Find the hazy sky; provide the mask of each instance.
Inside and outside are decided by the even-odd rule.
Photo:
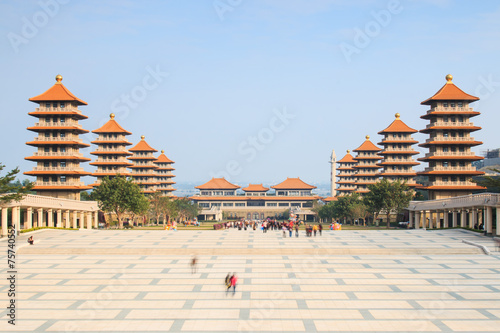
[[[287,177],[300,177],[310,183],[330,181],[330,150],[335,149],[339,158],[362,143],[368,133],[376,144],[382,138],[377,133],[393,122],[395,112],[401,113],[401,119],[415,129],[423,129],[427,122],[419,118],[428,109],[419,103],[433,95],[445,82],[445,74],[452,73],[456,86],[482,99],[472,105],[483,114],[471,120],[484,130],[474,133],[475,138],[484,142],[476,151],[500,147],[500,1],[430,0],[410,1],[300,0],[96,1],[42,0],[38,1],[1,1],[0,6],[1,90],[0,109],[2,122],[0,160],[9,169],[19,166],[23,172],[33,169],[35,163],[23,160],[36,150],[26,143],[37,135],[25,129],[37,121],[28,115],[37,105],[27,100],[53,86],[56,73],[64,76],[63,84],[74,94],[89,104],[79,109],[90,118],[80,122],[86,130],[94,130],[108,120],[111,112],[125,129],[133,133],[128,139],[135,145],[143,134],[148,143],[175,161],[176,182],[205,182],[213,176],[225,175],[238,184],[280,182]],[[92,147],[81,151],[93,159]],[[417,134],[414,138],[423,142],[427,135]],[[89,134],[83,139],[89,143],[96,136]],[[92,177],[83,177],[85,183],[93,183]],[[96,170],[85,162],[86,171]]]

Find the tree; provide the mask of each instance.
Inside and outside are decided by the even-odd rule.
[[[192,219],[198,216],[200,209],[198,205],[190,200],[190,199],[186,197],[187,198],[178,198],[175,202],[179,218],[183,221],[188,219]]]
[[[338,197],[338,200],[333,203],[333,216],[337,218],[344,218],[345,220],[352,221],[354,216],[354,212],[353,207],[361,202],[361,196],[357,193],[351,193],[351,194]]]
[[[162,199],[163,197],[161,192],[158,191],[153,193],[153,194],[149,196],[149,200],[152,214],[156,217],[156,224],[160,224],[159,223],[160,216],[163,214],[164,206],[163,208],[164,202]]]
[[[80,193],[80,201],[89,201],[93,200],[91,198],[91,194],[89,192],[85,191],[84,191]]]
[[[500,176],[494,176],[484,175],[486,176],[482,176],[477,179],[473,179],[472,181],[476,183],[480,186],[487,187],[488,191],[495,192],[500,192]],[[491,168],[491,170],[497,173],[500,173],[500,169],[497,169]]]
[[[387,228],[390,228],[390,217],[391,211],[397,215],[406,208],[407,208],[414,195],[414,191],[407,186],[405,182],[399,180],[390,182],[385,178],[374,184],[368,186],[370,192],[365,195],[372,204],[371,208],[379,208],[378,211],[384,210],[387,218]]]
[[[19,168],[15,168],[9,172],[4,176],[0,176],[0,203],[8,203],[12,201],[20,201],[26,194],[30,193],[33,186],[33,183],[26,180],[22,182],[12,182],[15,180],[15,176],[19,173]],[[0,172],[4,169],[4,165],[0,164]]]
[[[105,177],[99,186],[95,188],[91,194],[91,198],[97,201],[100,209],[106,212],[111,212],[116,214],[120,228],[123,228],[123,217],[126,212],[138,213],[144,209],[144,202],[148,208],[149,203],[142,193],[138,185],[133,183],[131,179],[127,179],[122,176],[117,176],[110,179],[109,177]]]

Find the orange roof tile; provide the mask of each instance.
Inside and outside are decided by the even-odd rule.
[[[452,81],[453,77],[449,73],[446,77],[447,82],[438,92],[431,97],[420,103],[423,105],[431,105],[432,101],[441,100],[456,100],[475,101],[479,100],[479,98],[468,94],[463,91],[455,85]]]
[[[341,159],[336,163],[356,163],[358,162],[354,160],[352,155],[350,154],[350,150],[347,150],[347,154]]]
[[[238,189],[241,187],[227,181],[225,178],[212,178],[211,180],[206,183],[202,185],[194,187],[197,189],[222,189],[233,190]]]
[[[160,155],[158,157],[156,161],[153,162],[155,163],[175,163],[175,162],[171,160],[164,154],[164,150],[162,150]]]
[[[249,186],[245,188],[242,189],[243,191],[248,192],[266,192],[270,189],[265,187],[261,184],[249,184]]]
[[[419,131],[414,129],[413,129],[408,126],[401,120],[400,119],[400,114],[396,112],[395,118],[396,116],[396,120],[393,121],[387,128],[382,131],[378,132],[378,134],[391,133],[416,133]]]
[[[378,147],[369,140],[370,137],[367,134],[366,139],[366,140],[357,148],[352,151],[358,152],[363,151],[381,151],[382,149]]]
[[[141,136],[141,140],[137,145],[132,148],[129,149],[129,151],[146,151],[157,152],[157,150],[156,150],[149,145],[145,140],[145,136]]]
[[[279,184],[272,186],[271,187],[271,188],[276,189],[284,189],[282,190],[289,189],[313,189],[317,187],[308,184],[304,182],[297,177],[298,178],[288,178],[287,176],[287,179]]]
[[[87,105],[87,103],[73,95],[61,82],[63,76],[57,75],[56,78],[56,82],[53,86],[43,93],[37,96],[31,98],[28,100],[34,102],[57,101],[74,101],[78,103],[76,104],[83,105]]]
[[[110,120],[100,128],[93,131],[91,132],[94,133],[122,133],[126,135],[131,135],[132,133],[127,131],[120,126],[114,119],[115,115],[113,113],[111,114],[110,115]]]
[[[326,197],[328,198],[323,198],[322,201],[327,202],[336,201],[339,199],[336,197]]]

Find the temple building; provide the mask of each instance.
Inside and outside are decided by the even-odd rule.
[[[240,186],[231,183],[223,178],[213,178],[205,184],[194,187],[200,191],[199,194],[191,197],[202,209],[198,219],[204,220],[241,219],[239,218],[261,220],[268,217],[277,218],[284,217],[288,211],[294,212],[300,219],[312,221],[315,217],[316,213],[311,210],[313,206],[314,201],[322,199],[311,192],[315,187],[304,182],[299,178],[288,178],[279,184],[270,187],[275,190],[274,192],[260,184],[252,184],[242,189],[243,193],[238,193]]]
[[[363,194],[369,192],[368,185],[377,183],[379,176],[379,170],[380,168],[377,163],[382,159],[377,154],[382,150],[370,141],[370,138],[367,134],[365,142],[353,151],[358,153],[353,159],[358,162],[358,163],[352,167],[356,170],[355,177],[356,193]]]
[[[419,132],[407,126],[400,118],[400,113],[395,114],[396,119],[385,129],[377,133],[385,136],[379,144],[385,148],[377,154],[383,157],[383,161],[377,164],[384,168],[380,176],[391,181],[400,180],[405,182],[409,187],[415,187],[418,185],[415,181],[416,173],[413,169],[413,166],[421,164],[413,160],[413,156],[419,153],[411,147],[419,142],[412,138],[411,134]]]
[[[35,125],[26,129],[38,133],[33,141],[25,143],[38,149],[32,156],[24,158],[38,163],[32,171],[23,173],[32,176],[37,176],[33,189],[38,195],[69,199],[79,200],[81,191],[92,188],[79,180],[81,176],[91,175],[81,167],[79,163],[91,161],[82,155],[79,150],[91,146],[82,141],[79,137],[80,134],[89,133],[79,124],[79,120],[88,119],[77,107],[88,104],[74,95],[61,83],[63,76],[57,75],[55,84],[45,92],[28,100],[40,105],[34,112],[28,114],[39,119]]]
[[[176,176],[171,171],[175,170],[172,166],[175,162],[171,160],[164,154],[164,150],[162,150],[160,155],[153,163],[157,165],[157,169],[155,170],[156,174],[156,180],[158,184],[156,190],[161,192],[163,195],[172,196],[175,189],[172,185],[176,183],[171,179]]]
[[[470,122],[470,118],[481,114],[469,106],[480,98],[465,93],[452,82],[453,76],[448,74],[446,78],[446,83],[435,95],[420,103],[431,108],[420,118],[429,120],[429,124],[419,132],[429,134],[429,138],[419,146],[428,148],[429,152],[418,161],[428,162],[429,166],[422,172],[417,173],[428,177],[428,183],[423,189],[429,190],[429,200],[467,195],[475,191],[484,189],[471,181],[473,176],[485,174],[472,166],[472,162],[483,159],[483,157],[477,156],[471,151],[471,147],[483,144],[471,137],[471,132],[482,129]]]
[[[355,176],[356,170],[354,167],[358,163],[353,157],[348,149],[346,154],[341,160],[337,161],[338,165],[337,169],[338,171],[336,184],[338,186],[336,190],[338,196],[344,196],[356,191],[356,180]]]
[[[133,170],[130,175],[136,183],[140,186],[143,193],[150,194],[155,192],[158,184],[156,170],[158,167],[154,163],[157,159],[153,154],[158,151],[154,149],[145,141],[145,136],[141,136],[141,141],[135,146],[128,150],[133,153],[133,156],[127,158],[134,164],[128,167]]]
[[[103,178],[107,176],[111,178],[118,174],[127,177],[131,175],[126,168],[134,165],[127,160],[127,157],[133,155],[133,154],[127,151],[127,146],[132,145],[125,137],[132,134],[121,127],[115,120],[115,115],[111,112],[110,119],[103,126],[96,130],[92,131],[92,133],[99,134],[97,140],[90,142],[97,145],[97,149],[90,154],[98,156],[97,157],[96,161],[89,164],[92,165],[97,166],[97,171],[91,174],[97,178],[97,181],[90,186],[98,186],[101,182]]]

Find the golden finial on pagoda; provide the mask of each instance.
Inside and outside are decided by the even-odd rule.
[[[371,139],[370,138],[369,134],[368,136],[367,134],[365,138],[367,139],[365,140],[367,140]]]
[[[445,75],[447,76],[445,77],[447,81],[447,83],[452,83],[453,76],[451,74],[447,74],[449,75]]]
[[[164,150],[161,150],[161,154],[164,154]]]
[[[145,136],[143,134],[141,137],[141,140],[144,140],[145,138]]]
[[[114,119],[115,118],[115,114],[113,113],[110,114],[110,119]]]
[[[399,119],[400,117],[400,113],[396,113],[395,115],[396,119]]]
[[[58,76],[57,74],[55,78],[58,84],[59,83],[61,82],[63,78],[62,75],[58,74]]]
[[[350,150],[348,148],[347,153],[350,153]]]

